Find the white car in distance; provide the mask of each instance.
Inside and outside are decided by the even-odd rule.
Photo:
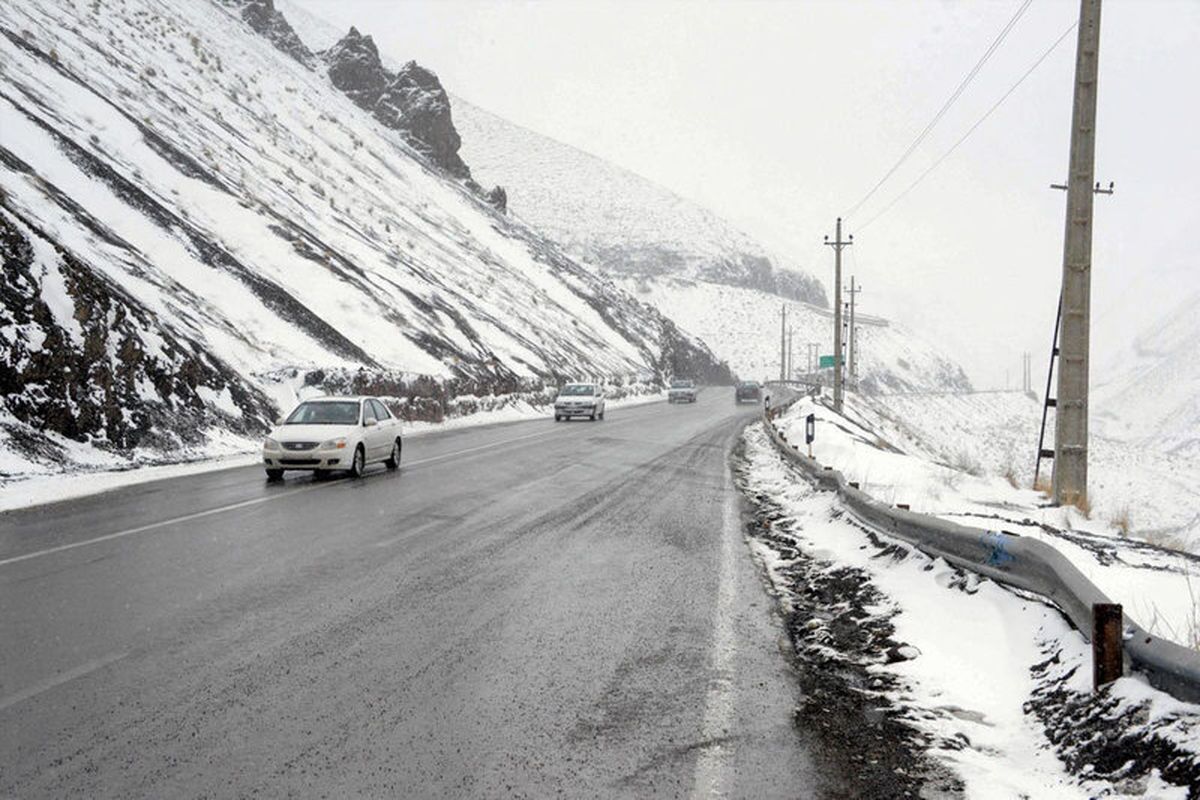
[[[396,419],[381,401],[372,397],[320,397],[303,401],[273,429],[264,442],[262,458],[268,479],[273,481],[281,479],[285,470],[303,470],[321,473],[344,471],[355,477],[361,476],[369,463],[383,462],[389,470],[397,469],[400,463],[402,446],[400,421]]]
[[[598,384],[588,383],[570,383],[565,385],[560,389],[554,404],[554,418],[556,422],[576,416],[585,416],[592,420],[603,420],[605,412],[605,399],[603,390]]]
[[[668,390],[668,403],[695,403],[697,400],[697,388],[695,382],[689,379],[675,379],[671,381]]]

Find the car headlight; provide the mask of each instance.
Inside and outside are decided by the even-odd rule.
[[[263,449],[277,450],[281,448],[278,442],[272,438],[267,437],[264,442]]]
[[[341,437],[329,440],[322,443],[319,449],[323,450],[334,449],[344,449],[347,445],[347,441],[345,437]]]

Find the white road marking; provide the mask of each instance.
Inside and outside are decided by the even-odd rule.
[[[272,495],[251,499],[228,505],[164,520],[76,542],[69,543],[0,560],[0,567],[129,536],[238,509],[287,498],[298,494],[340,485],[336,482],[311,485]],[[435,456],[401,464],[408,467],[435,462],[529,439],[550,435],[558,431],[543,431]]]
[[[740,515],[730,473],[726,465],[726,499],[724,505],[717,597],[714,612],[710,667],[713,674],[709,681],[701,736],[702,746],[697,760],[691,798],[724,797],[728,792],[727,779],[732,769],[733,746],[727,741],[734,718],[735,700],[733,693],[733,678],[736,649],[733,612],[737,595],[737,580],[735,572],[736,546],[740,538]]]
[[[89,661],[77,667],[44,680],[0,700],[0,712],[8,708],[49,690],[100,669],[127,656],[128,652],[119,652]]]

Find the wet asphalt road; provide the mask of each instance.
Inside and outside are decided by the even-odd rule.
[[[650,405],[611,410],[603,423],[532,421],[407,438],[400,473],[375,468],[362,480],[317,481],[300,475],[270,486],[259,468],[234,469],[149,484],[0,517],[0,797],[306,796],[437,797],[810,797],[821,788],[791,715],[797,704],[795,680],[779,647],[783,632],[741,535],[741,508],[727,469],[730,450],[753,409],[736,409],[726,391],[712,390],[691,406]]]

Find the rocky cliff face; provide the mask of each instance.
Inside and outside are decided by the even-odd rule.
[[[353,27],[342,39],[321,55],[334,85],[388,128],[399,131],[411,145],[452,176],[462,179],[470,178],[470,171],[458,154],[461,140],[452,120],[449,98],[435,74],[411,60],[394,74],[384,67],[373,39]]]
[[[62,445],[41,437],[47,431],[103,449],[126,452],[137,448],[169,451],[199,443],[215,428],[251,435],[266,431],[274,409],[265,396],[193,338],[163,322],[146,307],[90,265],[54,243],[30,221],[0,203],[0,257],[4,281],[0,282],[0,342],[4,345],[0,368],[0,393],[4,398],[0,427],[9,439],[39,439],[38,454],[47,461],[65,460]]]

